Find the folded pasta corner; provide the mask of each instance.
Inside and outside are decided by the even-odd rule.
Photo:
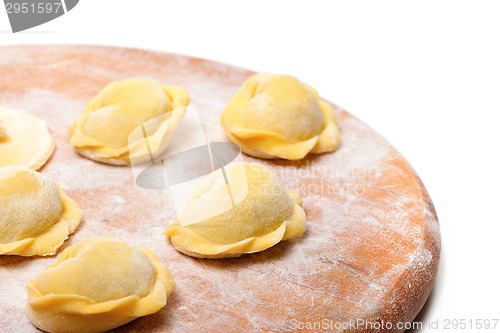
[[[286,191],[277,178],[264,166],[251,163],[236,163],[227,167],[228,184],[218,172],[211,176],[191,200],[173,223],[166,228],[165,232],[175,249],[190,256],[204,258],[221,258],[236,257],[246,254],[258,252],[268,249],[283,240],[301,236],[305,229],[305,213],[301,206],[302,202],[299,196],[294,192]]]
[[[65,194],[63,190],[49,178],[27,168],[16,166],[0,168],[0,205],[4,213],[0,217],[0,254],[9,255],[32,256],[38,255],[42,256],[55,254],[58,249],[79,224],[82,217],[82,212],[75,202]]]
[[[160,154],[167,148],[170,138],[184,116],[186,108],[189,103],[189,94],[184,88],[173,86],[163,86],[151,80],[130,79],[110,83],[95,97],[89,101],[84,111],[74,122],[70,128],[71,143],[79,154],[91,160],[114,165],[130,165],[132,152],[135,156],[134,162],[146,161],[151,153]],[[147,145],[142,135],[147,128]],[[140,135],[133,135],[136,131]]]
[[[55,149],[55,142],[44,121],[29,113],[22,111],[0,107],[0,167],[17,165],[26,167],[34,170],[38,170],[49,160]]]
[[[107,331],[125,324],[139,317],[155,313],[164,307],[175,285],[168,269],[161,263],[153,252],[147,248],[131,246],[116,238],[95,238],[85,240],[64,250],[56,263],[50,266],[27,285],[28,295],[27,313],[34,325],[47,332],[94,333]]]
[[[221,117],[221,123],[229,139],[239,146],[241,150],[247,154],[258,158],[267,159],[278,158],[292,160],[300,160],[310,153],[323,153],[335,151],[339,144],[339,132],[336,122],[335,113],[331,105],[321,100],[315,89],[290,76],[265,73],[252,75],[227,105]]]

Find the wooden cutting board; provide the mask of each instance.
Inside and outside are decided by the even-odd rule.
[[[150,247],[170,269],[177,285],[166,307],[157,313],[137,320],[115,331],[122,332],[289,332],[297,331],[369,332],[379,325],[413,320],[429,295],[437,271],[440,249],[439,225],[432,203],[421,181],[401,155],[380,136],[352,115],[337,107],[342,144],[337,152],[308,158],[297,162],[260,160],[245,156],[245,160],[264,164],[272,168],[288,188],[298,191],[303,198],[307,219],[307,230],[303,237],[281,243],[264,252],[226,260],[209,260],[195,259],[176,252],[163,234],[163,228],[175,218],[170,192],[136,188],[131,168],[99,164],[83,158],[75,153],[69,143],[68,127],[83,110],[87,101],[101,90],[108,82],[132,77],[153,79],[163,83],[183,86],[190,92],[191,102],[198,110],[208,141],[226,140],[218,119],[226,103],[252,72],[223,64],[178,55],[131,49],[87,46],[24,46],[0,48],[0,105],[25,110],[45,120],[56,141],[56,151],[42,172],[56,180],[83,210],[84,220],[73,236],[64,244],[63,248],[92,236],[117,236],[130,243]],[[24,311],[27,298],[25,285],[57,257],[29,258],[2,256],[0,260],[0,332],[36,332]],[[335,96],[335,91],[319,91],[325,97]],[[381,329],[380,332],[400,332],[404,329]],[[348,326],[356,320],[361,326]]]

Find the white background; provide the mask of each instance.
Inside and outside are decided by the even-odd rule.
[[[61,18],[23,33],[13,35],[2,7],[0,15],[0,45],[21,44],[64,43],[115,45],[168,51],[212,59],[256,70],[291,74],[316,87],[322,95],[368,123],[395,145],[410,162],[423,180],[433,199],[440,219],[442,235],[442,258],[437,284],[429,303],[420,318],[427,325],[435,320],[500,318],[499,291],[499,209],[500,100],[500,1],[421,1],[417,2],[389,1],[252,1],[223,1],[81,0],[77,7]]]

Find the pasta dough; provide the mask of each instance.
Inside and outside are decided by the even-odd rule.
[[[2,141],[6,141],[9,137],[6,132],[6,129],[2,127],[0,127],[0,142]]]
[[[321,153],[334,151],[339,146],[339,133],[336,123],[334,111],[329,104],[321,100],[317,92],[311,87],[290,76],[263,73],[251,76],[244,85],[229,102],[221,117],[221,123],[230,140],[239,146],[243,152],[252,156],[265,159],[279,158],[291,160],[301,159],[309,153]]]
[[[48,160],[52,154],[55,148],[55,143],[44,122],[31,114],[21,111],[0,107],[0,167],[12,165],[17,165],[27,167],[36,170],[40,169]]]
[[[160,263],[153,252],[143,247],[130,246],[117,238],[94,238],[85,240],[64,250],[56,263],[50,266],[27,285],[28,293],[27,313],[34,325],[47,332],[84,333],[103,332],[125,324],[137,318],[157,312],[164,306],[174,287],[174,282],[168,269]]]
[[[82,215],[81,211],[73,200],[69,198],[57,184],[47,177],[39,173],[23,167],[14,166],[0,168],[0,205],[2,214],[0,214],[0,255],[5,254],[26,256],[54,254],[67,238],[69,234],[73,233],[80,222]]]
[[[149,160],[151,154],[157,155],[164,151],[168,145],[171,136],[183,117],[189,101],[189,97],[187,91],[181,87],[163,86],[151,80],[139,80],[132,79],[110,83],[96,97],[89,101],[85,110],[70,128],[71,143],[80,154],[92,160],[115,165],[131,165],[130,152],[133,151],[134,157],[134,163]],[[132,133],[141,129],[147,130],[147,141],[143,140],[142,136],[129,139]]]
[[[227,167],[227,185],[221,172],[213,173],[195,192],[185,209],[171,225],[167,227],[166,232],[175,248],[179,251],[194,257],[211,258],[237,257],[244,254],[262,251],[276,244],[281,241],[302,235],[305,229],[305,213],[301,206],[302,202],[299,196],[294,192],[285,190],[276,177],[272,175],[269,169],[258,164],[248,163],[237,163]]]

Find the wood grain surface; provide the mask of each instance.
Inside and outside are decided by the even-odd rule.
[[[0,48],[0,105],[25,110],[45,120],[56,141],[56,151],[42,171],[58,182],[83,210],[85,220],[62,248],[92,236],[117,236],[132,244],[148,246],[170,269],[177,285],[167,305],[156,314],[141,318],[116,330],[120,332],[283,332],[309,331],[298,327],[316,325],[311,331],[348,332],[373,332],[375,326],[390,323],[395,327],[378,332],[400,332],[395,323],[412,321],[420,310],[431,290],[439,262],[440,245],[439,226],[432,203],[423,185],[410,166],[383,138],[353,116],[337,107],[342,142],[338,152],[310,157],[298,162],[280,161],[264,161],[245,156],[245,160],[264,164],[272,168],[287,187],[299,192],[303,199],[307,218],[307,231],[302,237],[281,243],[264,252],[226,260],[209,260],[195,259],[176,252],[163,234],[164,227],[175,218],[171,191],[147,190],[136,187],[131,169],[95,163],[78,155],[69,144],[68,127],[83,110],[87,101],[101,90],[108,82],[128,78],[150,78],[166,84],[182,85],[190,92],[192,105],[198,110],[208,141],[226,140],[218,119],[228,100],[253,72],[196,58],[141,50],[86,46],[22,46]],[[36,332],[24,311],[27,298],[25,285],[47,266],[55,261],[57,257],[29,258],[2,256],[0,260],[0,332]],[[324,98],[335,98],[335,91],[319,91]],[[347,325],[353,321],[367,324],[356,327]]]

